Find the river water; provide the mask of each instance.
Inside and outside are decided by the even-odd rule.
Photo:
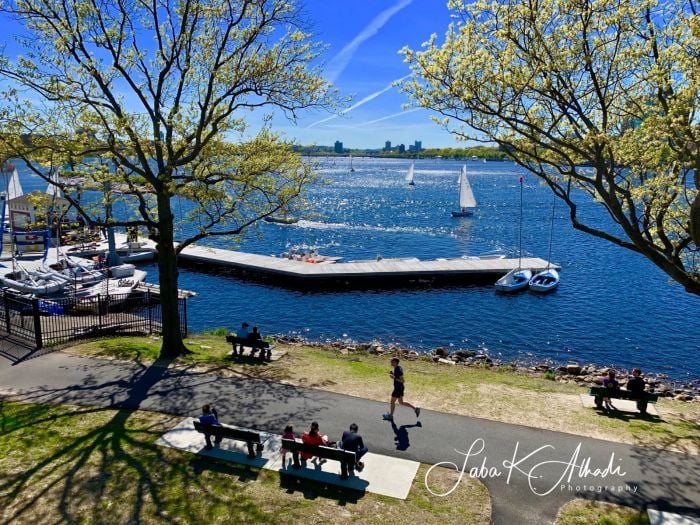
[[[249,233],[237,249],[275,256],[295,245],[315,246],[322,254],[340,256],[346,260],[390,257],[449,258],[498,250],[517,257],[520,207],[519,176],[523,176],[522,256],[548,257],[552,223],[552,259],[562,267],[560,289],[544,296],[526,292],[515,295],[496,294],[492,285],[350,290],[302,290],[249,281],[233,276],[182,268],[179,286],[199,293],[188,301],[188,318],[191,331],[224,327],[234,330],[243,320],[259,326],[263,334],[296,334],[315,341],[379,341],[430,353],[439,345],[451,349],[482,349],[497,360],[564,363],[572,361],[626,367],[638,366],[679,379],[700,377],[699,324],[700,298],[686,293],[643,257],[572,229],[562,202],[557,204],[552,222],[552,193],[537,180],[510,162],[467,161],[467,168],[478,206],[474,217],[452,218],[449,212],[457,206],[457,178],[462,162],[444,159],[422,159],[415,162],[415,187],[407,187],[404,178],[410,160],[353,158],[355,172],[350,172],[347,159],[320,159],[319,170],[326,183],[314,185],[309,195],[312,206],[301,213],[302,219],[292,226],[263,223]],[[602,209],[591,201],[581,205],[580,215],[597,224],[611,224]],[[157,282],[156,265],[148,265],[149,281]]]

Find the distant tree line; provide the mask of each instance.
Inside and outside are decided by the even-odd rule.
[[[335,153],[333,146],[304,146],[298,145],[293,147],[295,151],[304,155],[317,156],[346,156],[351,154],[355,156],[362,156],[396,158],[435,158],[466,159],[474,157],[496,160],[505,160],[507,156],[506,152],[497,147],[480,146],[463,148],[437,148],[423,149],[419,151],[406,151],[402,153],[395,151],[385,151],[381,149],[351,149],[345,148],[342,153]]]

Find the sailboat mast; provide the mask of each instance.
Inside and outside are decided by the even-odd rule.
[[[522,231],[523,209],[523,178],[521,175],[519,179],[520,187],[520,209],[519,232],[519,260],[518,269],[522,268],[521,267],[522,253]]]
[[[550,267],[553,242],[553,228],[554,224],[555,212],[556,194],[553,193],[552,212],[551,216],[550,231],[549,249],[547,265],[547,269],[551,268]]]

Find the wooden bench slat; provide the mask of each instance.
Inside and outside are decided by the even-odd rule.
[[[241,441],[252,442],[257,444],[262,443],[260,434],[254,431],[244,430],[223,424],[216,425],[204,424],[197,420],[193,421],[195,429],[200,432],[210,434],[219,437],[233,439]]]
[[[313,445],[304,443],[289,439],[282,439],[282,447],[286,448],[287,450],[308,453],[320,457],[330,459],[337,461],[346,461],[355,463],[355,453],[351,451],[347,451],[342,449],[320,445]]]

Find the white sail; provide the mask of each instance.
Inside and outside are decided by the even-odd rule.
[[[414,164],[412,163],[409,168],[405,178],[406,183],[410,185],[414,184],[413,180],[414,178]]]
[[[462,169],[460,177],[459,204],[460,208],[473,208],[477,205],[468,179],[465,165]]]
[[[14,168],[12,175],[8,184],[7,191],[7,199],[8,201],[23,195],[23,190],[20,183],[19,176],[16,168]]]
[[[57,169],[52,169],[50,178],[51,182],[48,185],[46,191],[47,195],[54,197],[61,198],[63,197],[61,189],[56,185],[59,181],[59,175]]]

